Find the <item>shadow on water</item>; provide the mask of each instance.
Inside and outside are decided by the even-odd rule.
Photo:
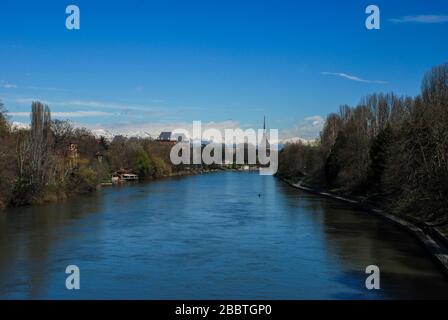
[[[92,196],[76,198],[66,202],[41,206],[12,209],[0,214],[0,298],[115,299],[119,298],[140,299],[325,299],[447,298],[448,281],[433,264],[418,243],[401,229],[377,218],[336,201],[325,199],[294,189],[272,177],[263,177],[255,173],[215,173],[105,189]],[[81,270],[81,291],[69,291],[65,289],[65,267],[71,264],[77,264]],[[369,291],[365,289],[365,267],[373,263],[381,268],[381,290]]]
[[[37,298],[46,294],[44,291],[48,284],[49,269],[50,263],[49,256],[51,251],[61,244],[76,237],[82,237],[81,229],[70,227],[75,225],[80,220],[91,214],[96,214],[102,212],[102,198],[100,194],[93,196],[81,196],[75,200],[70,200],[65,202],[39,206],[16,208],[10,209],[6,212],[0,212],[0,295],[8,293],[8,288],[14,287],[22,292],[26,292],[28,298]],[[98,224],[90,228],[94,233]],[[20,274],[16,272],[20,269]]]
[[[372,291],[360,292],[359,297],[347,292],[333,294],[331,297],[337,299],[351,299],[355,298],[368,299],[372,298],[429,299],[448,299],[448,280],[420,243],[412,236],[405,231],[389,222],[336,200],[324,198],[295,189],[279,181],[281,192],[288,195],[288,205],[291,209],[291,213],[302,211],[302,209],[314,213],[311,217],[322,229],[328,253],[339,263],[344,272],[333,280],[355,288],[363,287],[366,278],[365,269],[368,265],[375,265],[380,266],[382,289],[372,295]]]

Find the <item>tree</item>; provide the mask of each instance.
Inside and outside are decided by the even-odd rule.
[[[51,146],[52,142],[51,119],[50,108],[39,102],[32,102],[31,125],[29,132],[21,131],[17,133],[16,146],[16,161],[19,175],[15,184],[14,189],[13,202],[19,205],[28,203],[43,190],[48,181],[49,168],[51,167]]]
[[[330,154],[331,150],[335,143],[339,133],[342,128],[343,123],[341,118],[337,113],[333,113],[328,115],[325,122],[323,129],[320,135],[321,146],[326,154]]]
[[[381,130],[377,136],[373,138],[370,148],[370,164],[365,187],[364,185],[365,190],[368,190],[376,192],[381,192],[383,175],[387,164],[388,152],[390,145],[393,140],[393,135],[392,130],[390,126],[386,126],[385,128]]]
[[[158,178],[168,176],[171,174],[171,167],[161,158],[157,156],[151,156],[151,160],[153,164],[154,168],[154,178]]]
[[[387,209],[400,214],[411,215],[422,220],[448,225],[448,142],[448,62],[431,70],[423,77],[421,94],[416,97],[399,97],[392,93],[368,95],[362,99],[355,109],[345,105],[341,106],[338,114],[329,114],[320,136],[320,144],[313,146],[314,152],[298,146],[287,146],[279,155],[279,173],[288,176],[300,174],[315,176],[319,174],[319,170],[314,171],[304,170],[309,164],[305,166],[303,160],[311,154],[323,157],[325,164],[321,167],[320,171],[325,173],[327,186],[339,188],[343,191],[380,199]]]
[[[147,154],[143,149],[144,148],[140,148],[135,151],[134,158],[134,162],[133,167],[140,176],[146,176],[151,172],[152,166],[150,159]]]
[[[36,194],[40,192],[47,182],[48,176],[48,170],[50,166],[50,161],[49,152],[51,145],[52,134],[51,127],[51,115],[49,107],[39,102],[33,102],[32,105],[30,139],[29,141],[30,145],[30,177],[34,190],[32,191]]]
[[[12,191],[14,186],[16,172],[15,168],[10,164],[14,162],[14,142],[13,137],[11,134],[10,127],[7,120],[6,111],[4,105],[0,100],[0,209],[6,206],[10,200]]]
[[[62,154],[64,153],[69,143],[72,142],[74,134],[74,128],[72,123],[68,121],[54,120],[51,124],[51,129],[53,134],[54,142],[54,147],[56,152]]]
[[[4,137],[9,131],[9,125],[8,125],[6,113],[7,111],[2,101],[0,99],[0,137]]]

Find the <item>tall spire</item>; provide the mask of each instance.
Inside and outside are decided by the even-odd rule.
[[[266,116],[264,116],[263,125],[263,143],[267,144],[266,145],[267,150],[270,150],[270,145],[267,132],[266,127]]]

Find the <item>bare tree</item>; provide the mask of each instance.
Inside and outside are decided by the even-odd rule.
[[[34,192],[38,193],[47,182],[48,172],[50,164],[50,157],[49,153],[51,144],[51,115],[49,107],[39,102],[32,102],[31,124],[29,141],[30,163],[30,179],[34,188]]]

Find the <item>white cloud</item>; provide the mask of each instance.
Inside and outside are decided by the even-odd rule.
[[[415,15],[413,16],[405,16],[398,18],[389,19],[389,21],[396,23],[417,23],[430,24],[447,23],[448,21],[448,15]]]
[[[25,88],[28,88],[26,89],[37,90],[54,91],[66,91],[68,90],[60,88],[52,87],[40,87],[34,86],[30,86]]]
[[[51,113],[52,117],[59,118],[65,118],[84,117],[107,116],[109,116],[116,115],[113,113],[98,111],[74,111],[72,112],[53,112]],[[28,117],[30,116],[30,112],[9,112],[8,115],[18,117]]]
[[[16,89],[18,86],[16,84],[12,84],[7,82],[3,80],[0,80],[0,87],[7,89]]]
[[[305,118],[304,120],[307,121],[311,122],[313,126],[320,126],[324,124],[325,120],[324,118],[319,115],[315,115],[317,116],[313,116]]]
[[[284,142],[288,142],[300,140],[303,141],[313,141],[318,138],[320,133],[323,128],[325,121],[323,117],[319,115],[311,116],[305,118],[301,121],[294,127],[289,129],[286,129],[281,132],[281,137]]]
[[[165,111],[158,107],[145,106],[141,105],[133,105],[113,103],[105,102],[101,101],[83,100],[73,100],[55,101],[51,101],[33,98],[20,98],[15,101],[20,104],[30,104],[34,101],[39,101],[50,106],[71,107],[99,108],[104,109],[111,109],[125,111],[135,111],[157,113],[161,114]]]
[[[47,105],[54,103],[46,100],[44,100],[37,98],[17,98],[19,99],[15,99],[15,102],[19,104],[26,104],[26,105],[30,104],[35,101],[39,101],[44,104],[49,104]]]
[[[349,80],[366,83],[386,84],[387,83],[386,81],[376,80],[369,80],[363,79],[357,76],[351,75],[345,73],[333,72],[321,72],[322,75],[331,76],[336,76],[344,78]]]

